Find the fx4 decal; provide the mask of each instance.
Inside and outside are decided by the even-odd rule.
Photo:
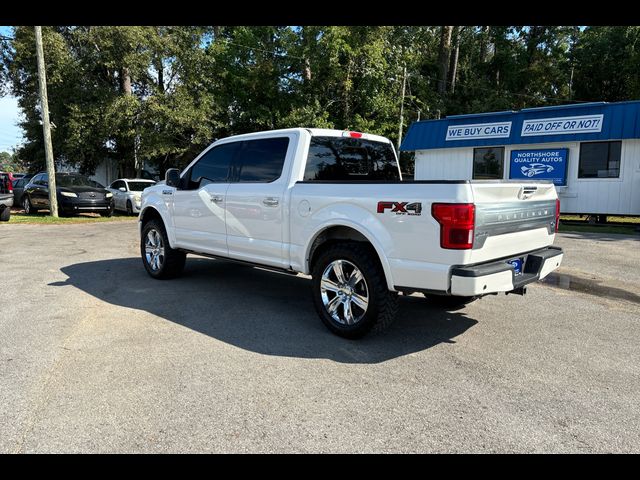
[[[395,213],[397,215],[421,215],[422,209],[422,204],[419,202],[412,202],[414,203],[404,202],[380,201],[377,205],[377,213],[385,213],[386,210],[391,210],[391,213]]]

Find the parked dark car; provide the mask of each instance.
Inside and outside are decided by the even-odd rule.
[[[13,185],[14,201],[14,205],[18,206],[22,205],[22,198],[24,190],[24,187],[28,184],[30,180],[33,176],[33,174],[26,174],[24,177],[14,180]]]
[[[4,173],[0,173],[0,221],[8,221],[10,218],[11,208],[14,203],[14,197],[13,193],[12,184],[8,174]]]
[[[56,173],[56,187],[59,215],[70,215],[87,212],[95,212],[105,216],[111,216],[114,209],[113,194],[105,189],[96,187],[94,182],[83,175],[72,173]],[[22,197],[22,205],[27,214],[35,213],[40,209],[49,209],[48,174],[40,173],[33,177],[25,187]]]

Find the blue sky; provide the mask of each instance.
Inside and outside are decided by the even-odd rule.
[[[6,96],[0,98],[0,151],[12,151],[13,147],[19,145],[22,141],[22,131],[17,125],[19,118],[19,111],[17,101],[14,97]],[[5,26],[0,26],[0,35],[11,36],[11,27]]]

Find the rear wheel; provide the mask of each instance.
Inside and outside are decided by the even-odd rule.
[[[362,337],[371,331],[380,332],[389,326],[395,318],[398,306],[396,293],[389,291],[383,271],[372,248],[354,242],[333,245],[323,252],[313,266],[312,277],[313,299],[316,310],[326,327],[334,333],[340,336],[353,339]]]
[[[0,213],[0,221],[9,221],[10,217],[10,207],[6,207],[2,209]]]
[[[28,196],[24,196],[23,201],[23,207],[26,215],[37,213],[37,209],[33,207]]]
[[[146,270],[151,277],[158,279],[167,279],[176,277],[180,275],[184,267],[186,259],[186,254],[170,247],[167,235],[164,226],[161,221],[153,219],[143,225],[140,248],[143,263]]]

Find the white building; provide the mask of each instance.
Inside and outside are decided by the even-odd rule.
[[[110,185],[115,180],[119,178],[118,173],[118,161],[109,158],[104,160],[97,166],[94,174],[89,177],[93,180],[105,186]],[[143,162],[142,169],[143,174],[142,178],[154,180],[159,180],[161,176],[160,175],[156,168],[146,162]]]
[[[401,146],[402,151],[415,151],[415,180],[501,179],[552,180],[556,185],[561,202],[561,212],[579,214],[640,215],[640,101],[612,103],[594,103],[525,109],[516,111],[450,116],[443,119],[422,121],[412,124]]]

